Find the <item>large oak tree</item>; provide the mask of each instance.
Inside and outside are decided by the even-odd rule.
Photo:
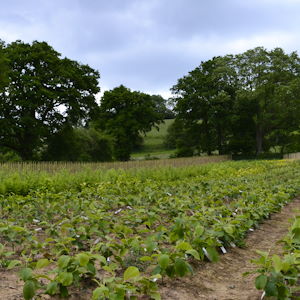
[[[0,92],[0,146],[13,150],[25,160],[33,159],[34,153],[50,136],[66,126],[77,125],[88,120],[97,106],[94,95],[100,91],[98,85],[99,73],[90,67],[67,58],[62,58],[60,54],[45,42],[34,42],[30,44],[18,41],[6,45],[2,42],[2,53],[5,57],[5,62],[8,69],[8,81],[5,82],[4,87]],[[0,58],[1,75],[3,69]]]
[[[136,91],[133,91],[122,85],[109,91],[105,92],[101,100],[100,109],[100,113],[98,119],[98,125],[100,129],[104,130],[114,138],[114,155],[117,160],[129,160],[132,150],[140,138],[140,134],[151,130],[151,128],[163,121],[164,115],[165,114],[158,109],[158,103],[161,103],[156,98],[144,93]]]

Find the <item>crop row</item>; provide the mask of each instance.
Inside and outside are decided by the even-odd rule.
[[[228,247],[242,246],[247,232],[258,226],[262,219],[268,218],[270,214],[279,210],[300,191],[300,162],[270,161],[268,162],[233,162],[181,169],[162,169],[143,172],[116,172],[100,182],[81,182],[80,186],[56,192],[51,183],[25,194],[8,194],[0,196],[0,243],[0,263],[3,268],[21,268],[21,278],[25,281],[23,293],[25,299],[31,299],[34,295],[43,294],[66,296],[79,286],[89,287],[91,299],[136,299],[140,296],[147,295],[153,299],[160,299],[158,284],[165,277],[179,277],[194,273],[192,266],[198,260],[217,261],[221,252],[225,252]]]
[[[263,291],[263,297],[273,297],[273,299],[282,300],[299,299],[300,293],[299,281],[300,279],[300,216],[297,216],[294,220],[287,235],[280,241],[283,245],[284,249],[284,253],[281,257],[276,254],[272,255],[266,252],[257,251],[260,256],[253,262],[260,267],[255,271],[260,274],[256,278],[255,282],[256,288]]]

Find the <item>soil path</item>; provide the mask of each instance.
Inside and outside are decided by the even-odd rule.
[[[220,261],[214,264],[210,263],[204,263],[196,268],[194,276],[167,282],[165,286],[161,288],[162,299],[175,300],[191,300],[195,299],[216,300],[256,300],[261,299],[262,292],[257,290],[254,285],[255,275],[244,276],[241,274],[253,270],[257,267],[249,261],[258,257],[256,250],[260,250],[278,254],[282,253],[282,247],[277,241],[284,237],[287,232],[290,225],[290,221],[295,215],[299,214],[300,204],[300,198],[297,198],[286,206],[278,213],[272,215],[270,219],[261,224],[258,229],[248,235],[245,248],[231,248],[228,254],[222,255]]]
[[[261,224],[260,227],[248,235],[245,248],[231,248],[228,254],[222,255],[219,263],[203,263],[196,268],[194,276],[167,281],[165,285],[160,288],[163,300],[192,300],[196,299],[215,300],[256,300],[261,299],[261,291],[256,290],[254,284],[255,275],[250,275],[244,278],[242,273],[255,269],[255,266],[249,261],[257,257],[256,250],[268,251],[279,254],[283,251],[280,244],[276,243],[279,240],[286,234],[290,225],[290,220],[299,213],[300,205],[300,198],[297,198],[282,209],[281,212],[272,215],[270,219]],[[18,300],[23,299],[22,294],[22,284],[14,271],[5,271],[0,269],[0,300]],[[72,300],[86,299],[87,294],[82,292],[73,296]]]

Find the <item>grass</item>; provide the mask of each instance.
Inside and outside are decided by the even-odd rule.
[[[163,123],[159,125],[159,130],[155,129],[157,128],[152,128],[152,130],[145,135],[144,139],[144,143],[142,147],[139,151],[134,152],[131,157],[135,159],[143,159],[148,157],[167,158],[172,154],[174,153],[174,150],[166,149],[165,145],[164,144],[164,140],[167,134],[167,131],[169,127],[174,121],[174,119],[166,119]]]

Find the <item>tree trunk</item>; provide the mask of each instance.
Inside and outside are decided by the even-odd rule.
[[[212,155],[211,142],[211,137],[208,123],[207,119],[204,120],[205,126],[205,133],[206,145],[205,145],[207,152],[208,155]]]
[[[256,155],[258,155],[262,153],[263,149],[263,129],[261,124],[258,124],[256,128]]]
[[[223,134],[222,129],[220,123],[218,123],[217,126],[217,136],[218,150],[219,154],[224,154],[223,143],[223,136],[222,132]]]

